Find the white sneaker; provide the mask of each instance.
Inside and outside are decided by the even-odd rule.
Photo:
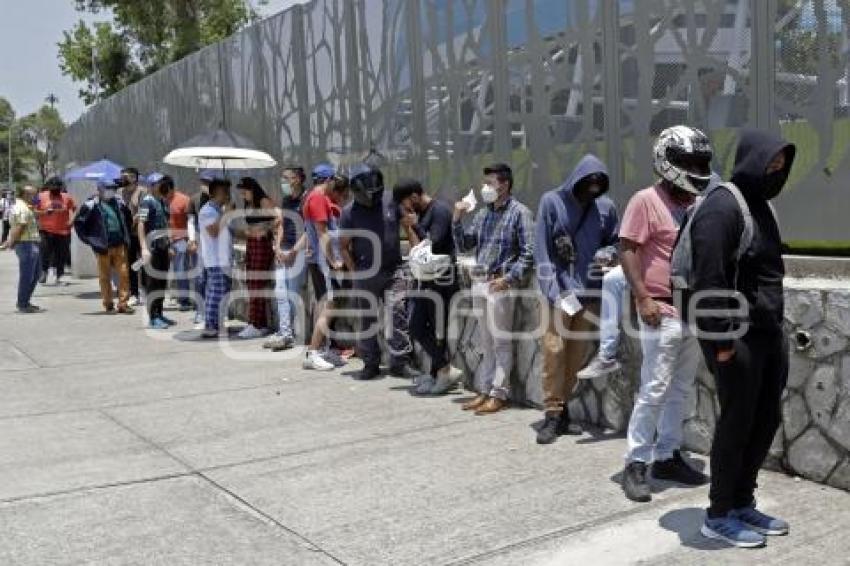
[[[322,358],[319,351],[313,350],[308,351],[303,363],[302,369],[322,371],[329,371],[335,369],[335,366]]]
[[[577,378],[583,380],[588,380],[607,375],[621,370],[621,365],[618,360],[603,358],[596,356],[588,365],[577,373]]]
[[[414,391],[418,395],[427,395],[431,394],[434,387],[436,381],[434,377],[428,374],[422,374],[416,379],[416,383]]]
[[[444,394],[454,389],[459,383],[463,377],[463,372],[454,366],[448,365],[448,366],[438,371],[436,382],[430,393],[434,395],[439,395]]]
[[[141,302],[140,302],[138,297],[134,296],[131,296],[128,302],[128,306],[134,307],[142,305],[141,304]]]
[[[257,328],[249,324],[238,334],[238,338],[243,339],[253,339],[260,338],[266,336],[266,331]]]

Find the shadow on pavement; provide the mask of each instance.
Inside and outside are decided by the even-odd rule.
[[[659,518],[659,526],[678,535],[682,545],[691,548],[702,550],[718,550],[732,547],[721,541],[713,540],[702,536],[699,531],[705,517],[705,509],[697,508],[685,508],[670,511]]]
[[[88,300],[101,299],[101,294],[98,290],[97,292],[83,292],[74,294],[75,298],[83,300]]]

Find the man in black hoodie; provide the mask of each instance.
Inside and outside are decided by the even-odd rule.
[[[721,412],[717,422],[711,455],[710,505],[702,532],[706,537],[722,539],[737,546],[761,546],[765,544],[764,535],[782,535],[789,531],[787,522],[756,512],[754,494],[758,472],[769,449],[781,419],[780,400],[788,375],[788,343],[782,329],[784,268],[779,228],[769,201],[780,193],[788,178],[795,155],[795,147],[770,132],[744,131],[740,138],[732,181],[739,189],[752,216],[753,238],[748,248],[738,261],[738,251],[746,224],[742,208],[729,189],[719,188],[709,193],[694,215],[691,231],[693,256],[694,291],[713,295],[695,303],[699,308],[713,311],[696,319],[700,334],[700,344],[707,362],[716,380]],[[738,308],[748,311],[744,317],[730,318],[728,310]],[[731,295],[736,291],[742,295],[740,301]],[[741,337],[733,340],[731,334],[737,331]]]

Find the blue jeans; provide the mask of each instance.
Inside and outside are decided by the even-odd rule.
[[[304,286],[306,274],[306,264],[302,261],[297,261],[294,265],[290,267],[279,265],[275,267],[275,294],[278,318],[278,335],[284,338],[290,338],[294,339],[295,335],[293,328],[294,320],[298,309],[295,299],[301,296],[301,291]]]
[[[38,282],[41,272],[40,247],[38,242],[18,242],[14,247],[17,256],[19,261],[19,278],[17,298],[17,309],[23,309],[30,305],[30,301]]]
[[[600,315],[600,343],[598,357],[613,361],[616,357],[619,343],[620,327],[622,316],[624,295],[629,288],[628,282],[620,265],[604,275],[602,286],[602,297]]]

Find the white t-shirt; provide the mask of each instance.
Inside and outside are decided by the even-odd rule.
[[[208,202],[201,208],[198,219],[200,231],[200,250],[203,264],[205,268],[219,267],[224,268],[230,268],[232,260],[232,235],[229,226],[222,226],[217,237],[210,235],[207,227],[219,222],[222,213],[218,205],[212,202]]]

